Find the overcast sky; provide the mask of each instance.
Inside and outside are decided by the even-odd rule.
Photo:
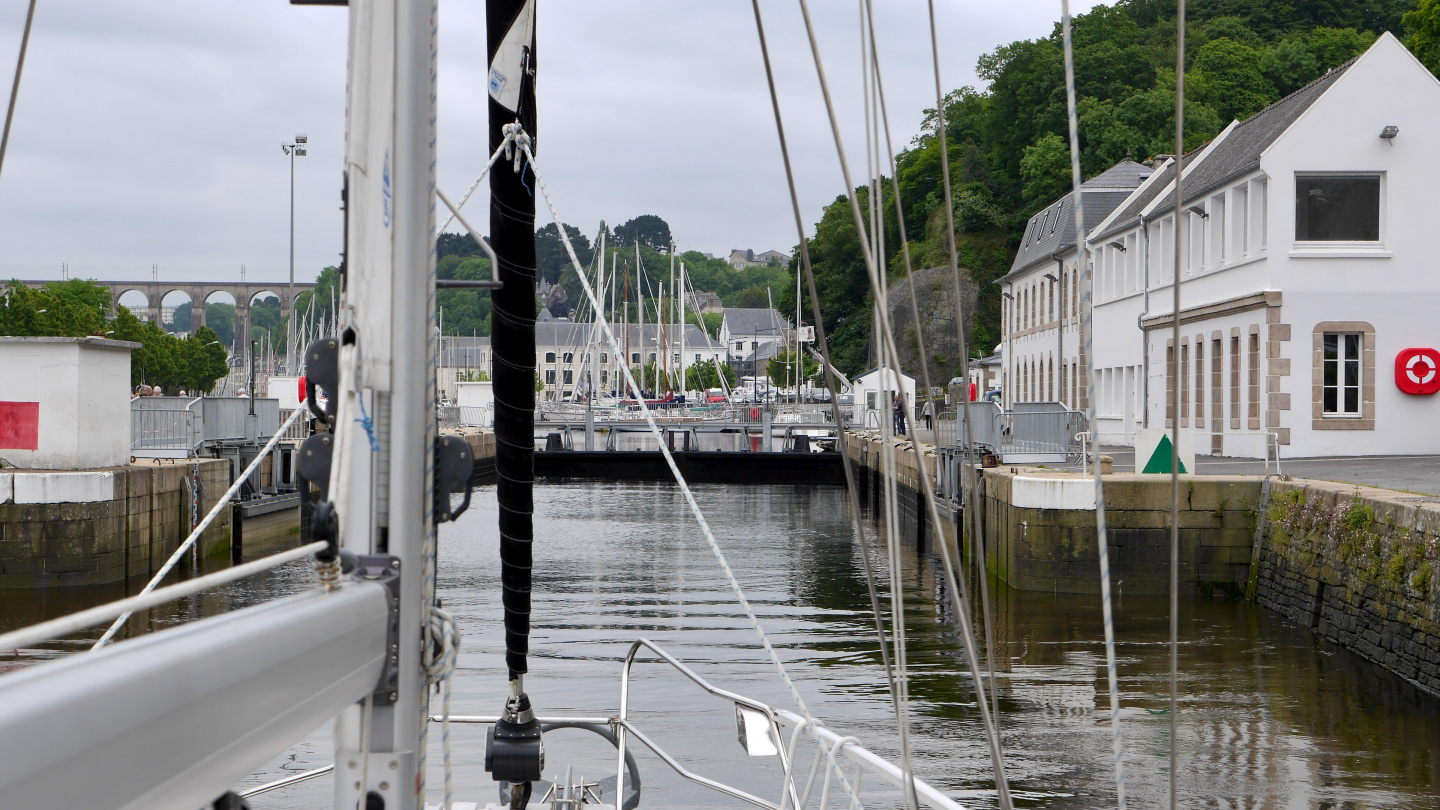
[[[40,0],[0,187],[0,276],[57,279],[65,262],[72,277],[148,280],[155,264],[163,280],[237,280],[242,264],[253,281],[288,277],[289,162],[279,144],[299,131],[309,134],[309,155],[295,164],[296,279],[309,280],[340,252],[346,11],[336,8],[291,6],[282,0],[132,1]],[[539,165],[565,220],[592,235],[603,217],[613,225],[647,212],[667,219],[681,248],[723,254],[734,248],[789,250],[796,241],[750,5],[746,0],[539,0]],[[439,186],[455,199],[467,188],[486,158],[484,2],[443,0],[440,15]],[[807,228],[844,188],[796,2],[762,2]],[[1060,13],[1058,0],[943,0],[938,4],[944,87],[976,85],[975,59],[997,45],[1047,34]],[[877,5],[877,33],[896,149],[909,142],[934,98],[925,2],[888,0]],[[858,183],[864,174],[856,2],[811,2]],[[25,12],[26,0],[0,0],[0,95],[8,92]],[[469,205],[480,212],[487,201],[478,193]],[[1079,0],[1076,14],[1096,3]]]

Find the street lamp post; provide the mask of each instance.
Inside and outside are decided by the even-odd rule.
[[[307,156],[308,135],[299,132],[291,143],[282,143],[282,150],[290,159],[290,225],[289,274],[288,301],[291,309],[290,320],[287,324],[288,334],[286,368],[287,373],[294,373],[293,355],[294,343],[294,303],[295,299],[294,286],[295,281],[294,264],[294,158]]]

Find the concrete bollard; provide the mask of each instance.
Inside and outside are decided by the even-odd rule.
[[[1099,457],[1100,471],[1101,475],[1108,475],[1113,473],[1113,457],[1109,455],[1100,455]]]

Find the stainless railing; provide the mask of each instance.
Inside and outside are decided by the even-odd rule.
[[[188,458],[195,455],[203,440],[196,412],[185,408],[170,408],[140,407],[131,409],[131,456],[141,458]]]
[[[222,397],[136,397],[131,400],[131,456],[147,458],[184,458],[194,454],[205,443],[245,441],[262,441],[275,433],[282,421],[278,400],[266,398]],[[304,423],[298,420],[285,439],[303,438]],[[252,427],[250,411],[254,408],[254,423]],[[286,410],[286,418],[294,411]]]
[[[624,773],[627,735],[648,748],[683,778],[766,810],[807,810],[816,785],[821,785],[818,810],[826,810],[830,805],[831,785],[844,760],[854,771],[845,777],[856,796],[840,796],[838,806],[853,807],[866,783],[862,777],[875,777],[902,792],[907,781],[913,781],[918,801],[937,810],[963,810],[963,806],[940,791],[861,746],[854,737],[843,736],[788,711],[776,709],[758,701],[714,686],[649,640],[642,638],[631,645],[622,670],[619,716],[612,721],[618,728],[615,742],[620,754],[618,772]],[[641,648],[648,649],[707,693],[735,704],[738,738],[750,756],[779,756],[783,777],[779,802],[772,802],[722,782],[691,772],[642,732],[628,716],[630,671]],[[796,780],[795,762],[801,736],[817,744],[808,780]],[[898,803],[896,794],[869,805],[878,806]]]
[[[1087,431],[1087,421],[1084,413],[1068,410],[1046,410],[1042,411],[1006,411],[995,415],[989,437],[990,447],[1000,456],[1003,463],[1064,463],[1072,456],[1076,456],[1083,452],[1078,436]]]

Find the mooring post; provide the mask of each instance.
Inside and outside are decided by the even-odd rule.
[[[585,430],[584,449],[588,452],[594,451],[594,419],[593,412],[587,408],[585,415]]]
[[[764,410],[762,417],[762,452],[772,452],[772,414],[768,408]]]

